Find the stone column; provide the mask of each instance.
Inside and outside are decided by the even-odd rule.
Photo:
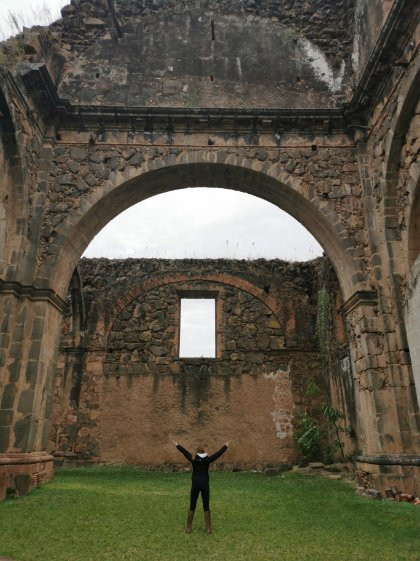
[[[418,415],[412,406],[412,385],[404,370],[399,371],[400,376],[397,381],[390,347],[393,336],[387,332],[386,320],[378,302],[377,293],[372,291],[356,292],[344,305],[352,359],[358,424],[357,431],[360,454],[356,457],[359,480],[364,486],[374,488],[382,492],[388,487],[395,486],[408,493],[418,493],[420,489],[420,457],[418,453],[418,434],[417,425]]]
[[[21,495],[26,493],[35,485],[48,480],[52,477],[52,458],[45,453],[48,431],[48,422],[51,406],[51,387],[54,371],[59,332],[64,303],[50,291],[45,291],[23,286],[13,282],[7,283],[2,282],[0,286],[0,315],[2,319],[0,327],[0,364],[1,368],[0,381],[1,386],[0,419],[0,500],[10,493]]]

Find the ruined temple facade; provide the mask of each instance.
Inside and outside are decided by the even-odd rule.
[[[218,187],[239,190],[268,200],[300,221],[322,244],[337,275],[349,353],[346,388],[352,388],[356,431],[356,468],[368,485],[381,491],[391,484],[418,494],[419,453],[420,335],[420,199],[418,151],[419,111],[418,1],[412,0],[276,0],[93,0],[89,2],[74,0],[62,10],[62,18],[47,28],[33,28],[0,45],[0,369],[0,497],[10,490],[22,493],[52,476],[51,431],[66,407],[64,390],[61,411],[57,402],[65,358],[60,340],[63,319],[68,313],[67,293],[79,290],[75,272],[83,251],[105,224],[129,206],[159,193],[186,187]],[[118,359],[95,356],[92,334],[79,372],[92,372],[88,386],[80,385],[80,407],[85,389],[93,405],[96,394],[117,386]],[[124,313],[128,322],[141,304],[153,306],[163,296],[175,306],[172,282],[138,294],[133,287],[142,285],[141,274],[121,297],[106,307],[111,314]],[[283,372],[277,380],[288,380],[293,407],[302,399],[293,387],[294,374],[289,362],[266,357],[266,348],[258,377],[263,396],[275,382],[268,373]],[[97,435],[93,426],[84,426],[77,444],[82,452],[84,433],[98,458],[107,452],[93,446]],[[159,374],[143,377],[134,371],[119,376],[120,392],[131,377],[138,387]],[[175,393],[195,367],[162,382]],[[121,335],[114,321],[101,352]],[[213,285],[221,280],[207,277],[195,282]],[[243,373],[245,389],[253,374]],[[219,294],[239,290],[222,286]],[[239,271],[222,271],[234,278]],[[286,460],[293,460],[292,444]],[[104,333],[106,322],[96,330]],[[232,373],[232,389],[237,381]]]
[[[345,335],[338,283],[321,258],[312,263],[290,264],[281,261],[177,260],[133,260],[82,259],[74,277],[68,297],[69,309],[63,322],[58,368],[53,384],[53,401],[49,447],[58,465],[81,464],[100,461],[140,465],[160,469],[182,463],[171,441],[178,440],[191,447],[198,442],[216,448],[223,437],[233,442],[223,463],[229,467],[251,469],[294,464],[300,459],[294,438],[298,423],[304,411],[319,418],[321,403],[329,401],[346,414],[348,424],[356,422],[350,376],[346,368],[349,363],[349,349]],[[215,302],[215,327],[216,351],[214,357],[180,357],[181,298],[212,298]],[[316,330],[318,291],[326,282],[331,294],[331,307],[327,322],[332,354],[330,372],[325,373],[321,367]],[[310,395],[310,385],[319,387],[319,395]]]

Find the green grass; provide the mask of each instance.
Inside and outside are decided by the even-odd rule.
[[[205,534],[201,504],[196,513],[192,535],[184,533],[190,477],[187,473],[161,474],[126,468],[97,467],[59,471],[52,483],[34,491],[30,496],[0,503],[0,555],[9,556],[19,561],[308,561],[418,561],[420,557],[420,508],[411,505],[369,500],[356,496],[354,489],[342,482],[290,473],[277,477],[246,473],[212,473],[211,478],[213,524],[215,531],[213,535]]]

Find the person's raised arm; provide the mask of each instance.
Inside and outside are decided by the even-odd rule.
[[[191,453],[175,441],[173,441],[176,447],[185,457],[188,461],[192,462],[192,457]]]
[[[223,447],[215,453],[210,456],[209,457],[209,461],[212,462],[219,458],[227,449],[228,447],[228,442],[226,442],[225,445],[221,446]]]

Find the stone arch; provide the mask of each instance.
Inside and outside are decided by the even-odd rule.
[[[266,292],[255,285],[241,278],[222,273],[215,273],[213,274],[184,274],[166,275],[147,279],[141,283],[134,286],[118,299],[114,307],[112,318],[109,324],[108,333],[109,334],[116,317],[128,304],[146,292],[162,287],[183,282],[201,281],[218,283],[231,286],[252,295],[267,307],[280,322],[281,311],[277,301],[273,298],[269,296]]]
[[[51,288],[62,296],[66,291],[71,274],[84,250],[96,234],[113,218],[132,205],[157,194],[188,187],[220,187],[249,193],[272,203],[287,212],[307,228],[325,249],[336,271],[345,299],[349,298],[358,287],[366,288],[359,280],[359,270],[347,246],[343,226],[331,206],[321,200],[300,180],[286,172],[281,164],[248,159],[224,151],[218,153],[210,151],[182,152],[179,156],[173,155],[145,162],[140,169],[130,168],[123,172],[115,171],[110,174],[110,179],[83,200],[78,211],[72,214],[60,229],[53,245],[49,248],[51,255],[39,268],[36,285]]]

